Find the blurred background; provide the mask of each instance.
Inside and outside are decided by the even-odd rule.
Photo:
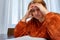
[[[29,2],[33,0],[0,0],[0,34],[7,34],[8,28],[15,28],[15,26],[18,22],[21,18],[22,20],[22,18],[25,14],[27,10],[28,4],[31,3]],[[60,13],[60,0],[44,0],[46,4],[48,10],[54,12]]]

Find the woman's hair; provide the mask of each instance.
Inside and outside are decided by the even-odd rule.
[[[43,0],[38,2],[34,1],[30,2],[28,6],[28,10],[30,6],[30,5],[36,3],[38,3],[42,4],[46,9],[46,4]]]

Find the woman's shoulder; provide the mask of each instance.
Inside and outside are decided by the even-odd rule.
[[[50,13],[46,14],[45,18],[46,16],[46,20],[51,20],[49,21],[53,20],[57,20],[56,21],[60,20],[60,14],[58,13],[52,12],[48,12]]]
[[[49,12],[48,15],[47,13],[45,17],[49,18],[56,17],[60,17],[60,14],[55,12]]]

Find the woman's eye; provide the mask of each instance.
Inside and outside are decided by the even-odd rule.
[[[35,10],[32,10],[32,12],[35,12]]]
[[[35,10],[33,9],[29,12],[35,12]]]

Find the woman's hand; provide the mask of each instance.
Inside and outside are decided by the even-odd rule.
[[[42,4],[36,3],[35,6],[37,6],[40,10],[41,12],[45,14],[49,12],[48,11]]]
[[[28,9],[25,15],[22,19],[21,21],[26,22],[27,19],[31,17],[32,17],[30,10],[33,8],[29,8],[29,11]]]

